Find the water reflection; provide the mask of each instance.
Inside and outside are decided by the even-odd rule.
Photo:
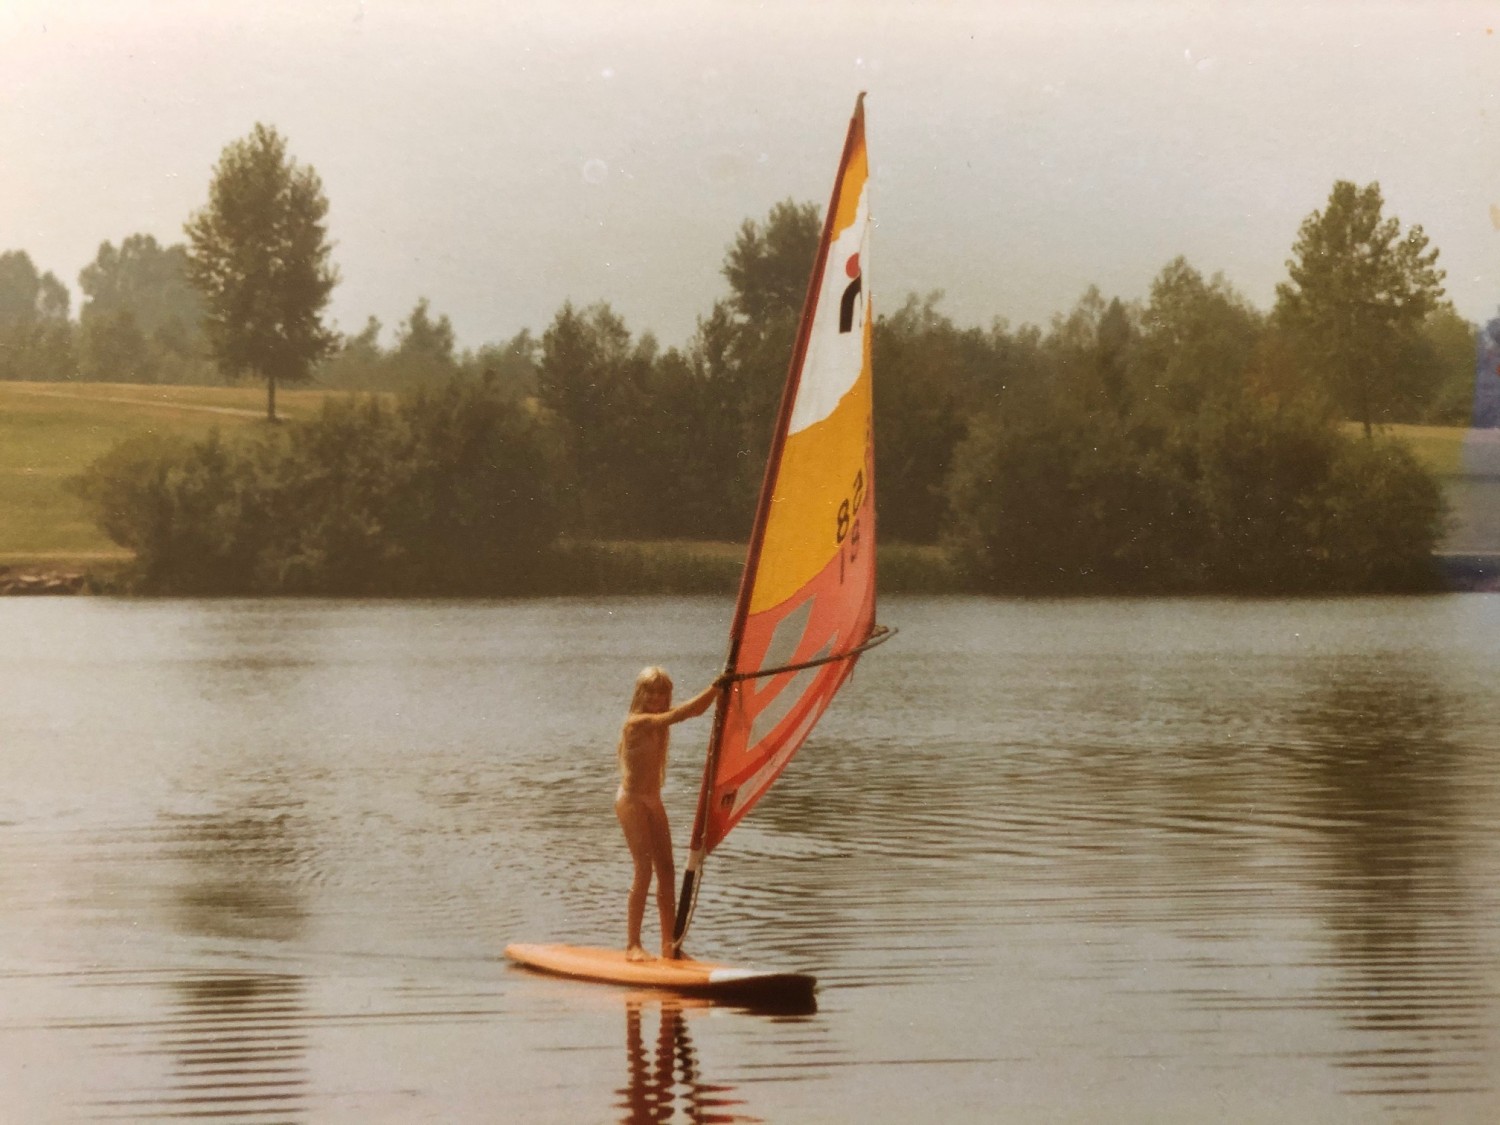
[[[1473,831],[1463,782],[1467,755],[1449,738],[1450,709],[1439,681],[1410,665],[1376,666],[1366,659],[1343,662],[1320,689],[1304,718],[1315,748],[1309,780],[1317,810],[1313,882],[1340,979],[1317,1002],[1335,1006],[1344,1022],[1361,1035],[1337,1064],[1350,1075],[1349,1092],[1404,1100],[1440,1094],[1477,1093],[1490,1089],[1485,976],[1489,962],[1488,942],[1464,865],[1461,840]]]
[[[690,1007],[708,1007],[708,1002],[661,996],[631,996],[625,1000],[627,1083],[616,1090],[619,1121],[628,1125],[643,1125],[650,1122],[684,1121],[699,1125],[758,1122],[762,1120],[740,1111],[744,1103],[729,1085],[709,1083],[701,1077],[698,1060],[689,1035],[685,1011]],[[643,1008],[659,1006],[657,1037],[653,1051],[648,1051],[643,1028]]]
[[[177,888],[173,923],[180,933],[197,937],[291,941],[302,935],[307,919],[306,893],[299,874],[308,868],[299,836],[299,816],[272,798],[262,803],[264,807],[178,821],[172,853],[189,867]]]
[[[303,1030],[305,981],[298,975],[252,972],[162,974],[158,982],[170,992],[166,1014],[157,1020],[111,1027],[116,1034],[154,1039],[153,1045],[133,1047],[128,1053],[142,1059],[158,1058],[166,1061],[165,1082],[94,1102],[95,1118],[151,1121],[182,1118],[211,1118],[219,1120],[265,1120],[267,1113],[282,1121],[304,1121],[309,1074],[306,1064],[307,1036]]]
[[[304,1120],[308,1087],[307,981],[293,973],[204,969],[179,973],[163,972],[155,980],[167,992],[163,1017],[112,1029],[149,1042],[126,1048],[131,1055],[165,1062],[162,1083],[94,1103],[104,1117],[152,1120],[207,1116],[219,1120]],[[273,785],[242,808],[224,814],[170,819],[163,840],[163,856],[182,865],[168,909],[174,929],[190,938],[224,940],[240,948],[258,941],[289,942],[301,936],[308,916],[305,894],[296,874],[305,865],[297,815],[289,809],[280,785]]]

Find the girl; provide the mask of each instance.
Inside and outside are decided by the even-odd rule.
[[[660,792],[667,766],[668,729],[671,725],[704,713],[720,687],[718,680],[682,706],[672,708],[672,680],[662,668],[652,666],[639,674],[617,748],[621,782],[614,806],[631,852],[634,872],[628,903],[627,959],[638,961],[650,959],[640,940],[645,904],[653,871],[657,881],[657,899],[660,917],[662,958],[671,958],[675,910],[675,876],[670,829]]]

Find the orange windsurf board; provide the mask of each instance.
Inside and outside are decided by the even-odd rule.
[[[628,961],[623,950],[555,944],[515,944],[506,946],[505,953],[509,959],[526,968],[570,978],[729,1000],[758,1000],[788,1002],[811,1000],[817,982],[810,974],[739,967],[687,958]]]

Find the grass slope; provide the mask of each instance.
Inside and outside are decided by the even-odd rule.
[[[129,557],[92,524],[81,501],[66,490],[64,482],[120,440],[147,432],[166,432],[198,439],[212,430],[264,425],[264,390],[258,387],[151,386],[105,383],[37,383],[0,381],[0,564],[55,564],[79,566]],[[278,391],[278,412],[289,418],[313,416],[333,391]]]
[[[1441,477],[1455,477],[1463,474],[1462,460],[1464,438],[1470,431],[1465,427],[1408,424],[1392,424],[1382,428],[1382,432],[1406,442],[1420,461],[1431,471]]]

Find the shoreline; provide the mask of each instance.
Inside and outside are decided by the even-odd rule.
[[[563,554],[569,565],[542,588],[483,596],[530,597],[722,594],[732,596],[737,585],[742,555],[734,544],[630,541],[564,544]],[[0,562],[0,597],[107,595],[131,597],[155,597],[132,590],[129,578],[130,557],[85,560],[43,557],[35,560]],[[939,547],[899,545],[882,547],[883,592],[932,596],[979,594],[953,568]],[[1438,580],[1431,589],[1412,593],[1500,593],[1500,552],[1436,552],[1431,558]],[[1202,590],[1109,595],[1125,597],[1195,596],[1214,593]],[[1015,593],[1001,596],[1040,597],[1098,596],[1097,590],[1038,594]],[[322,596],[443,597],[442,592],[416,594],[331,594]],[[1265,597],[1303,596],[1289,593],[1264,592]],[[1336,590],[1314,596],[1340,596]],[[250,595],[287,598],[296,595]],[[1221,596],[1244,596],[1225,591]]]

